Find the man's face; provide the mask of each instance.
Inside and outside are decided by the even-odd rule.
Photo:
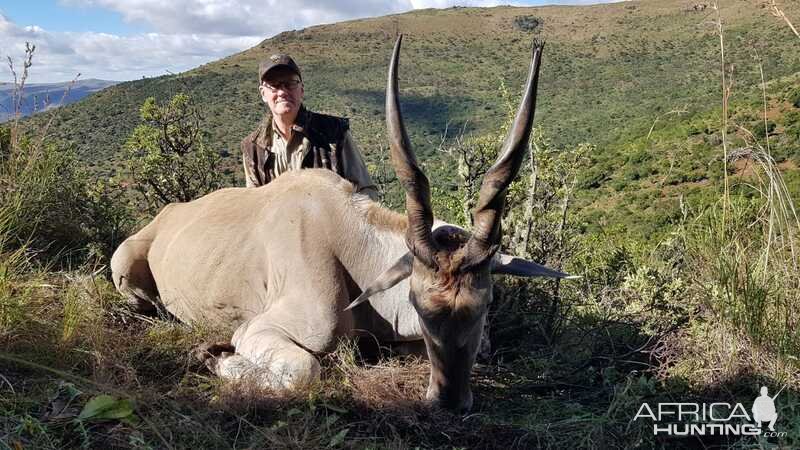
[[[263,101],[267,104],[273,115],[281,116],[286,115],[292,116],[296,115],[302,103],[304,95],[303,85],[298,75],[290,70],[281,68],[277,68],[266,74],[259,87],[259,91]]]

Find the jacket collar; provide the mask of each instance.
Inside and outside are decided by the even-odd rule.
[[[256,139],[256,144],[263,148],[269,148],[272,144],[272,114],[268,111],[265,115],[259,127]],[[302,103],[301,105],[297,117],[293,126],[293,130],[306,136],[305,129],[309,122],[310,117],[310,113]]]

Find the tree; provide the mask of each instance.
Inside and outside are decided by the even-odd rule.
[[[143,103],[140,112],[143,123],[132,132],[126,143],[129,171],[133,180],[133,188],[140,193],[147,209],[153,214],[166,204],[174,202],[187,202],[219,188],[221,184],[220,157],[205,146],[203,141],[204,133],[200,126],[201,117],[198,110],[187,94],[179,93],[174,96],[167,105],[159,106],[154,97],[150,97]]]

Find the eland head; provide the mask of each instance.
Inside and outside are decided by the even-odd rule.
[[[474,213],[472,234],[453,226],[441,226],[432,231],[433,219],[428,180],[416,161],[404,124],[399,103],[397,74],[402,35],[395,44],[389,68],[386,96],[386,117],[392,162],[398,177],[406,192],[406,211],[408,219],[406,242],[409,252],[371,284],[348,308],[353,308],[375,294],[391,287],[404,278],[410,277],[409,300],[417,312],[431,365],[427,399],[450,410],[463,411],[471,408],[473,400],[469,382],[471,369],[474,364],[488,307],[492,299],[492,273],[503,273],[521,276],[543,276],[567,278],[567,275],[527,261],[498,253],[501,237],[501,222],[507,189],[517,174],[526,152],[533,121],[540,63],[543,44],[535,43],[523,98],[497,160],[485,175]]]

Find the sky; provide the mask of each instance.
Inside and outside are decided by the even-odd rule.
[[[10,56],[19,77],[22,69],[26,41],[34,44],[36,48],[28,83],[43,83],[92,79],[124,81],[181,72],[250,48],[267,38],[288,30],[358,18],[378,16],[424,8],[444,8],[454,6],[494,6],[501,4],[528,6],[547,4],[582,4],[605,3],[617,0],[245,0],[0,0],[0,82],[13,82],[13,76],[6,59]]]

